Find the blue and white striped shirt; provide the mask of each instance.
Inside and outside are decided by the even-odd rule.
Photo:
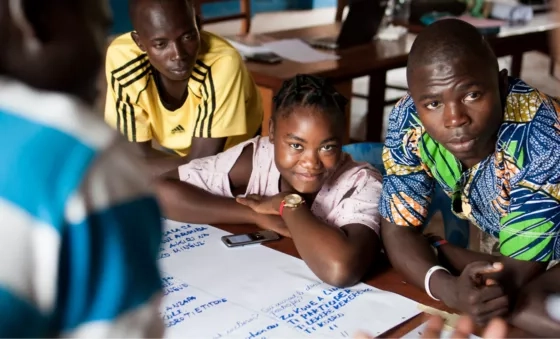
[[[0,79],[0,337],[86,336],[139,337],[162,335],[162,326],[158,311],[161,297],[159,273],[156,262],[161,233],[161,216],[156,202],[148,187],[148,180],[140,170],[141,166],[131,155],[130,145],[86,108],[67,96],[37,91],[11,80]]]

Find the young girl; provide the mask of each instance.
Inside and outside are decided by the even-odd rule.
[[[185,222],[205,224],[254,224],[292,238],[301,257],[315,274],[326,283],[339,287],[352,285],[358,282],[370,267],[380,248],[378,202],[381,190],[381,175],[368,164],[354,162],[350,156],[340,151],[345,130],[344,110],[347,100],[323,79],[307,75],[299,75],[285,83],[274,99],[275,111],[270,122],[270,137],[257,137],[215,156],[194,160],[168,175],[164,181],[158,184],[161,202],[168,218]]]

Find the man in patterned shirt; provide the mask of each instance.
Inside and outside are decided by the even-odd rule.
[[[517,79],[509,78],[506,70],[499,71],[497,60],[487,43],[474,27],[462,21],[452,19],[439,21],[425,29],[416,39],[409,55],[407,77],[410,93],[397,104],[391,114],[383,158],[387,173],[384,179],[380,210],[383,217],[382,237],[392,264],[416,285],[423,287],[431,297],[440,299],[449,306],[469,314],[482,324],[495,316],[504,316],[517,326],[542,335],[559,335],[560,327],[544,314],[544,294],[559,289],[560,269],[554,268],[544,273],[550,261],[560,259],[560,121],[558,117],[560,103]],[[483,231],[499,239],[501,256],[472,252],[441,241],[431,244],[438,249],[443,267],[430,246],[419,231],[424,223],[433,189],[438,183],[451,198],[454,213],[476,225]]]

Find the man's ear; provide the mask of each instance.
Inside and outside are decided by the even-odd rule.
[[[146,49],[141,42],[138,34],[136,31],[132,31],[131,34],[131,36],[133,40],[138,47],[142,52],[146,52]]]
[[[502,99],[502,104],[506,103],[505,102],[505,98],[507,97],[507,93],[509,85],[508,69],[502,69],[499,73],[499,84],[500,96]]]
[[[274,142],[274,122],[273,118],[270,118],[269,123],[269,139],[271,143]]]
[[[34,54],[38,54],[41,49],[42,49],[43,45],[36,33],[36,31],[27,17],[23,5],[23,0],[9,0],[8,6],[10,17],[11,17],[13,26],[21,33],[22,39],[22,45],[25,49],[27,53]]]

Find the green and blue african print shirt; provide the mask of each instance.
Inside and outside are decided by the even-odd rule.
[[[447,150],[428,135],[419,120],[412,98],[406,95],[391,112],[383,157],[386,173],[380,205],[380,212],[383,217],[394,224],[405,226],[421,226],[426,218],[431,196],[437,181],[452,199],[452,210],[460,217],[468,220],[485,232],[499,239],[501,254],[518,260],[546,262],[560,258],[560,102],[540,92],[518,79],[510,78],[503,123],[499,130],[495,152],[470,169],[463,169],[461,163]]]

